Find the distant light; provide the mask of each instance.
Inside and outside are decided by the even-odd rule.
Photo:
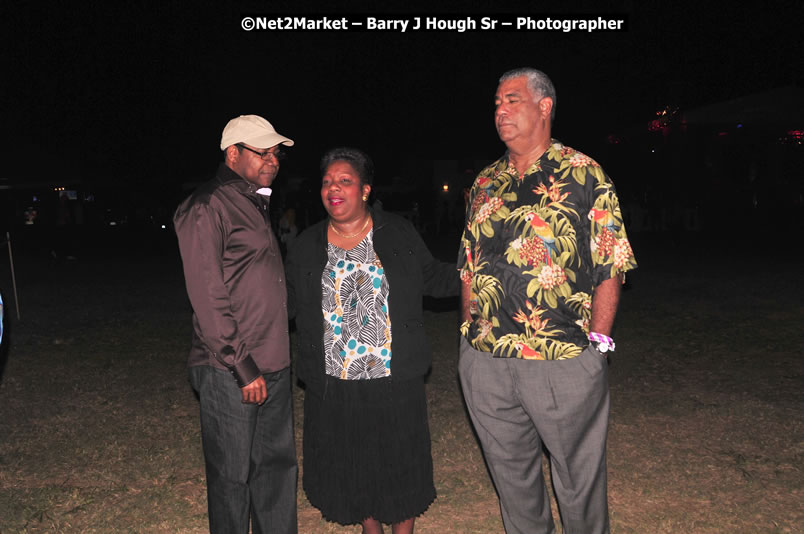
[[[655,149],[651,149],[651,153],[655,153]]]
[[[791,144],[800,145],[804,144],[804,130],[800,129],[787,130],[786,135],[778,139],[781,144]]]
[[[114,221],[112,221],[108,224],[111,226],[115,226],[118,224]]]
[[[719,131],[718,136],[724,137],[722,136],[728,136],[728,132],[720,132]]]
[[[738,123],[736,126],[737,129],[738,127],[738,129],[743,127],[743,124],[742,123]]]
[[[444,183],[442,186],[442,191],[445,192],[449,192],[449,185],[448,183]]]
[[[166,225],[164,224],[162,224],[161,227],[162,229],[166,229]]]

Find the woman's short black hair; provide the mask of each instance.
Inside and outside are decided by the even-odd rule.
[[[373,186],[374,170],[374,166],[370,157],[364,152],[358,149],[347,147],[339,147],[327,151],[322,158],[320,166],[321,176],[325,174],[329,166],[336,161],[344,161],[350,164],[356,171],[360,179],[360,184]]]

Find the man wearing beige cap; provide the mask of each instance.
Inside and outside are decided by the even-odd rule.
[[[291,413],[291,393],[285,276],[278,243],[271,227],[268,210],[272,183],[279,169],[280,145],[293,146],[293,141],[277,133],[268,121],[256,115],[244,115],[231,120],[224,128],[220,145],[225,157],[214,178],[197,189],[176,210],[174,221],[183,263],[186,285],[193,311],[193,338],[188,364],[190,381],[200,398],[202,440],[206,465],[210,532],[248,533],[250,521],[253,533],[296,533],[296,506],[297,468]]]

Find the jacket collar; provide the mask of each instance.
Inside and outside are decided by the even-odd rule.
[[[250,182],[235,172],[223,163],[220,163],[216,175],[217,180],[223,185],[231,185],[240,192],[244,194],[257,194],[257,190],[261,187]]]
[[[373,220],[373,225],[375,231],[380,229],[386,224],[387,218],[384,211],[381,209],[376,209],[370,206],[369,212]]]

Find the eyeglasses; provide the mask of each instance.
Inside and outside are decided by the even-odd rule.
[[[278,161],[282,161],[285,157],[285,153],[281,149],[277,148],[275,152],[271,152],[270,149],[265,149],[267,150],[261,152],[248,147],[240,143],[236,143],[235,146],[249,151],[257,155],[262,159],[265,160],[272,157]]]

